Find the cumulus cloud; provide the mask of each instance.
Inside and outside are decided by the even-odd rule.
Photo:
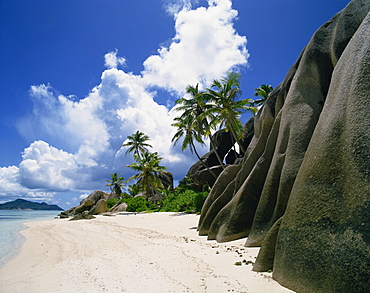
[[[78,101],[62,95],[57,95],[50,85],[32,86],[31,91],[31,96],[34,102],[33,115],[22,121],[19,126],[24,130],[25,128],[36,129],[38,134],[49,138],[58,148],[43,140],[36,140],[24,150],[19,168],[19,182],[25,187],[30,189],[39,188],[56,191],[102,188],[104,182],[112,171],[119,172],[127,178],[131,176],[130,171],[124,166],[132,162],[132,156],[125,156],[124,151],[120,147],[127,137],[138,130],[142,131],[150,137],[153,148],[164,158],[163,164],[170,168],[179,163],[186,168],[191,161],[177,148],[172,148],[171,139],[176,130],[171,126],[174,113],[170,110],[154,101],[154,93],[148,92],[141,77],[115,68],[105,70],[102,74],[101,82],[98,86],[94,87],[87,97]],[[174,172],[176,176],[181,176],[181,168]],[[33,131],[27,131],[28,135]]]
[[[19,166],[20,183],[25,187],[32,189],[37,188],[41,188],[49,190],[72,190],[75,186],[74,179],[68,177],[68,174],[76,170],[78,167],[73,155],[51,146],[47,143],[43,141],[36,141],[24,150],[22,157],[23,159]]]
[[[117,57],[118,50],[116,49],[117,50],[108,53],[104,55],[105,62],[105,66],[109,69],[113,68],[117,68],[118,65],[125,65],[126,61],[126,59],[122,57]]]
[[[18,167],[14,166],[9,167],[4,167],[0,168],[0,196],[9,200],[14,200],[18,198],[22,198],[30,200],[35,200],[39,201],[52,202],[54,203],[54,198],[55,192],[48,192],[37,190],[31,190],[21,184],[21,176]]]
[[[237,16],[237,11],[232,8],[232,4],[230,0],[219,0],[217,1],[208,1],[208,7],[199,7],[194,10],[189,9],[189,1],[176,1],[177,5],[182,6],[182,10],[175,14],[175,26],[176,34],[169,46],[164,46],[159,49],[157,55],[150,56],[144,63],[143,79],[149,84],[162,87],[182,94],[188,84],[195,84],[200,82],[205,86],[210,84],[215,78],[219,78],[227,71],[238,65],[245,65],[249,55],[246,48],[246,38],[237,34],[233,26],[233,22]]]
[[[125,59],[118,56],[117,50],[108,53],[104,56],[107,69],[102,73],[100,84],[94,87],[86,97],[79,100],[72,96],[64,96],[53,89],[51,85],[44,84],[31,86],[30,97],[33,103],[33,112],[18,123],[19,132],[32,143],[24,151],[19,166],[0,168],[0,194],[21,193],[31,198],[46,198],[49,202],[56,192],[71,191],[82,193],[81,198],[85,197],[90,190],[103,188],[110,173],[118,172],[127,179],[133,174],[125,166],[133,161],[131,156],[125,156],[125,150],[119,148],[127,137],[139,129],[151,138],[150,143],[163,159],[162,163],[174,175],[175,179],[181,179],[196,159],[189,152],[181,152],[181,143],[173,147],[171,140],[176,130],[171,126],[174,117],[178,115],[174,109],[170,109],[156,102],[156,92],[152,91],[153,86],[163,88],[181,96],[187,85],[201,82],[205,85],[210,83],[212,79],[221,77],[227,71],[236,66],[246,64],[248,56],[245,37],[239,36],[233,28],[233,21],[237,15],[229,0],[208,1],[208,7],[199,7],[191,11],[190,6],[194,1],[171,1],[173,10],[176,3],[181,4],[175,14],[175,24],[176,34],[169,46],[160,48],[157,55],[151,56],[144,62],[144,70],[140,76],[117,68],[125,63]]]

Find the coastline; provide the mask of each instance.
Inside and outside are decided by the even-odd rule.
[[[258,273],[251,271],[252,266],[247,262],[254,261],[260,248],[244,248],[245,239],[220,244],[215,241],[207,241],[206,237],[198,236],[196,228],[200,216],[192,214],[172,213],[161,213],[139,214],[124,213],[113,217],[98,216],[93,220],[70,221],[63,219],[24,223],[29,228],[20,232],[26,239],[17,256],[0,268],[0,291],[4,293],[21,292],[229,292],[291,292],[273,280],[270,273]]]
[[[0,268],[2,267],[19,253],[20,249],[24,242],[25,238],[20,232],[25,229],[28,229],[25,223],[33,221],[37,221],[46,220],[52,219],[57,216],[58,211],[52,210],[39,210],[11,209],[13,210],[8,209],[6,210],[0,210]]]

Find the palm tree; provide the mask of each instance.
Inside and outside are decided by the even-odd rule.
[[[126,154],[133,152],[134,154],[140,158],[141,158],[142,154],[148,152],[147,146],[148,147],[153,147],[149,144],[145,142],[150,140],[150,138],[142,132],[138,131],[135,131],[137,132],[127,137],[127,142],[122,144],[121,147],[129,147],[126,152]]]
[[[129,194],[133,197],[140,193],[141,191],[141,189],[139,185],[135,183],[136,184],[130,185],[128,186],[128,190]]]
[[[229,72],[226,78],[220,79],[222,81],[214,80],[211,88],[207,89],[210,101],[214,103],[213,108],[209,110],[215,117],[211,123],[214,125],[219,125],[221,127],[225,126],[226,130],[231,132],[234,139],[238,144],[242,152],[245,153],[245,150],[240,140],[243,132],[243,125],[239,119],[242,113],[248,110],[252,110],[250,105],[252,101],[251,99],[236,100],[241,95],[240,84],[240,74]]]
[[[259,87],[254,89],[256,91],[254,95],[254,96],[258,97],[262,97],[260,99],[256,100],[253,101],[253,106],[258,107],[264,104],[269,95],[273,90],[273,87],[270,85],[264,84]]]
[[[158,194],[158,188],[163,188],[163,185],[161,181],[158,177],[158,174],[163,172],[167,168],[159,165],[162,158],[160,158],[157,152],[154,153],[144,152],[141,157],[135,154],[134,157],[135,162],[130,165],[127,165],[127,167],[139,172],[139,173],[129,178],[129,180],[134,179],[138,180],[136,184],[141,185],[142,189],[145,193],[146,200],[152,196]]]
[[[181,116],[176,118],[178,123],[174,123],[173,125],[181,129],[182,127],[185,131],[185,141],[184,139],[185,146],[189,145],[190,141],[189,139],[192,137],[196,139],[199,143],[204,144],[202,137],[204,136],[208,136],[211,146],[215,153],[220,165],[224,168],[223,162],[215,148],[211,134],[211,128],[208,122],[208,118],[213,118],[212,114],[209,110],[212,108],[212,104],[208,103],[207,97],[204,92],[199,91],[199,83],[195,87],[190,85],[187,86],[186,91],[190,96],[192,98],[186,98],[184,97],[177,100],[176,104],[180,105],[176,109],[177,111],[181,111],[183,112]],[[177,141],[179,137],[176,138],[176,133],[173,140]],[[209,116],[205,115],[205,112],[209,112]],[[194,151],[196,152],[194,144],[192,146]],[[193,139],[190,140],[193,142]]]
[[[181,137],[184,137],[182,145],[182,149],[183,151],[189,146],[191,153],[195,153],[198,159],[209,172],[217,179],[217,175],[211,170],[209,168],[203,161],[199,155],[194,144],[194,140],[204,145],[204,142],[199,134],[195,130],[193,126],[194,122],[194,118],[189,115],[184,117],[177,117],[173,120],[177,121],[171,125],[177,127],[177,131],[173,137],[171,142],[174,142],[174,146],[178,142]]]
[[[120,188],[124,187],[125,183],[127,183],[127,181],[123,180],[126,178],[122,177],[119,177],[119,173],[111,173],[111,178],[110,180],[106,180],[108,183],[107,182],[106,186],[110,186],[111,192],[116,194],[117,196],[121,195],[122,191],[122,189]]]

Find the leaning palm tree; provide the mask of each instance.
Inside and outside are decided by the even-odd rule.
[[[212,113],[208,111],[212,108],[212,104],[208,103],[207,97],[203,91],[199,91],[199,83],[195,87],[190,85],[187,86],[186,91],[190,97],[186,98],[184,97],[177,100],[175,104],[180,105],[175,110],[182,112],[181,116],[179,117],[178,121],[185,122],[188,128],[187,133],[188,138],[193,137],[200,143],[204,144],[203,139],[204,136],[208,136],[211,146],[215,153],[220,165],[224,168],[224,165],[221,158],[216,150],[211,133],[211,128],[208,122],[209,118],[213,119]],[[210,113],[210,115],[205,115],[206,112]],[[185,142],[187,145],[189,144]]]
[[[194,140],[203,145],[205,144],[200,135],[197,131],[195,131],[194,125],[195,119],[189,115],[184,117],[177,117],[173,120],[177,121],[171,125],[177,127],[177,131],[173,137],[172,140],[175,146],[179,139],[183,137],[182,148],[183,152],[188,146],[191,152],[191,153],[195,153],[198,159],[203,165],[212,175],[215,179],[218,176],[204,163],[202,159],[199,155],[194,144]]]
[[[111,179],[109,180],[105,180],[109,183],[106,184],[106,186],[110,186],[111,192],[117,194],[115,195],[120,196],[122,192],[122,189],[127,181],[123,180],[126,178],[119,176],[119,173],[111,173]]]
[[[240,140],[243,132],[243,125],[239,119],[242,113],[248,110],[252,110],[250,105],[252,101],[251,99],[236,100],[241,95],[240,84],[240,74],[230,72],[225,79],[224,77],[221,81],[214,80],[212,86],[208,91],[207,97],[208,96],[210,100],[214,104],[213,108],[208,111],[214,115],[212,125],[219,125],[220,128],[225,126],[226,130],[231,132],[232,136],[238,145],[243,154],[245,150]]]
[[[153,147],[149,144],[145,142],[150,141],[150,138],[142,132],[138,131],[137,131],[133,134],[128,136],[125,143],[122,144],[121,147],[128,147],[127,151],[126,149],[126,154],[131,153],[132,153],[140,158],[141,158],[142,154],[148,152],[147,146],[148,147]]]
[[[161,173],[167,168],[159,165],[162,158],[160,158],[157,152],[154,153],[144,152],[141,157],[135,154],[134,157],[135,162],[130,165],[126,166],[140,173],[130,177],[129,181],[136,178],[137,182],[136,184],[140,185],[145,194],[146,199],[149,199],[151,196],[159,194],[158,189],[163,187],[162,183],[158,176]]]
[[[259,87],[254,89],[256,91],[253,96],[260,97],[260,99],[255,100],[252,102],[253,106],[257,107],[262,106],[268,97],[271,92],[272,92],[273,88],[271,85],[264,84]]]

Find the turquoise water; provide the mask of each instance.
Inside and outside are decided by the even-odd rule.
[[[0,267],[4,265],[8,261],[17,253],[20,247],[24,241],[24,237],[18,232],[26,228],[23,223],[31,221],[35,221],[52,219],[60,213],[60,211],[45,211],[23,210],[0,210]]]

